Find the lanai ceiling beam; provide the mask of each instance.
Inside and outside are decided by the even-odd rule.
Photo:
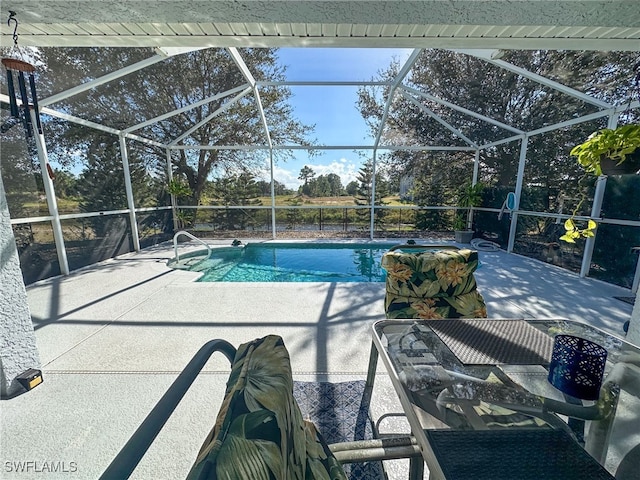
[[[386,101],[382,118],[378,130],[375,141],[375,146],[378,146],[383,133],[395,92],[401,85],[404,79],[413,67],[417,59],[422,52],[422,49],[414,49],[412,53],[398,73],[390,87]]]
[[[468,144],[476,148],[478,147],[477,144],[470,139],[459,130],[454,127],[447,122],[434,112],[425,106],[421,103],[415,98],[409,95],[404,91],[400,92],[403,97],[415,105],[427,115],[442,125],[456,136],[463,140]]]
[[[81,93],[117,79],[165,60],[168,57],[200,49],[198,48],[189,48],[166,47],[155,49],[159,53],[153,56],[104,75],[100,77],[59,93],[46,98],[39,101],[39,105],[45,107],[61,101]]]
[[[166,145],[150,139],[133,134],[123,132],[123,131],[90,121],[46,107],[41,109],[41,113],[47,115],[94,129],[116,135],[124,134],[126,138],[147,144],[162,148],[166,148]],[[8,97],[4,95],[0,95],[0,101],[4,102],[6,97],[8,103]]]
[[[376,150],[399,151],[475,151],[477,147],[451,146],[421,146],[391,145],[387,146],[383,145],[376,147],[372,145],[334,145],[330,146],[322,145],[274,145],[270,147],[269,145],[257,145],[174,145],[169,148],[172,150],[195,150],[199,149],[204,150],[267,150],[271,148],[274,150]]]
[[[173,146],[177,144],[185,138],[207,123],[216,116],[225,111],[242,98],[248,94],[252,92],[251,87],[247,87],[240,93],[205,118],[201,121],[197,123],[181,135],[168,144],[169,146]]]
[[[281,86],[285,87],[294,86],[355,86],[359,87],[364,86],[390,86],[394,83],[387,81],[330,81],[332,80],[324,81],[261,81],[259,80],[255,82],[259,86]]]
[[[415,95],[420,96],[470,116],[494,125],[517,134],[524,134],[525,132],[521,130],[481,114],[479,114],[468,109],[464,108],[435,96],[407,86],[402,85],[399,87],[406,91]]]
[[[253,89],[254,95],[258,108],[261,120],[269,146],[272,147],[272,142],[266,117],[264,111],[256,81],[237,49],[234,46],[227,49],[233,59],[245,78]]]
[[[611,108],[614,106],[606,102],[545,77],[497,58],[497,50],[452,49],[455,53],[461,53],[481,59],[489,63],[516,74],[585,102],[599,107],[603,109]]]
[[[180,114],[198,107],[212,102],[218,99],[226,97],[245,90],[248,86],[248,84],[244,84],[234,88],[193,103],[153,118],[139,124],[127,128],[123,131],[128,133],[145,127],[149,125],[154,124],[171,117]]]

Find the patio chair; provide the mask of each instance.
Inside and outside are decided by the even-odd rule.
[[[387,271],[385,303],[386,316],[391,319],[406,318],[438,319],[445,318],[487,318],[486,304],[478,290],[473,272],[478,268],[478,252],[470,249],[462,249],[449,245],[399,245],[384,254],[382,260],[382,267]]]
[[[381,479],[385,477],[379,462],[384,459],[419,457],[421,452],[410,437],[379,439],[368,439],[373,432],[368,414],[371,391],[363,382],[345,382],[338,384],[323,382],[293,382],[289,355],[280,336],[270,335],[241,345],[237,350],[225,340],[212,340],[203,346],[175,381],[102,475],[101,479],[125,479],[129,477],[213,352],[220,351],[233,363],[221,407],[212,430],[205,440],[188,475],[188,480],[216,478],[223,471],[226,478],[247,479],[251,478],[306,479]],[[346,465],[354,462],[360,464],[347,475]],[[329,446],[324,435],[340,442]],[[355,432],[347,432],[349,426],[354,427]]]

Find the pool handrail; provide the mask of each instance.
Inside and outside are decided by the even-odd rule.
[[[181,230],[176,233],[173,238],[174,249],[175,261],[179,263],[178,245],[177,240],[179,236],[183,235],[202,244],[207,248],[208,256],[210,256],[211,252],[211,247],[205,242],[203,240],[184,230]]]

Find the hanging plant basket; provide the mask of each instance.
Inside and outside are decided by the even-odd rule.
[[[603,175],[614,175],[637,174],[640,169],[640,149],[637,149],[631,154],[626,155],[625,161],[618,165],[618,161],[602,156],[600,160],[600,165]]]

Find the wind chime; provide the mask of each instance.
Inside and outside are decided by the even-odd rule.
[[[39,113],[34,74],[36,69],[33,65],[21,59],[15,58],[17,56],[23,57],[18,44],[18,37],[17,32],[18,24],[15,11],[11,11],[6,25],[15,24],[13,35],[14,46],[9,53],[10,57],[2,58],[1,63],[5,66],[7,77],[7,84],[10,106],[10,118],[0,126],[0,132],[5,133],[14,126],[22,122],[27,140],[34,136],[34,127],[29,109],[34,108],[36,123],[36,130],[41,134],[42,130]],[[18,94],[22,105],[18,106]],[[17,91],[14,74],[17,79]],[[28,89],[26,76],[28,78]]]

